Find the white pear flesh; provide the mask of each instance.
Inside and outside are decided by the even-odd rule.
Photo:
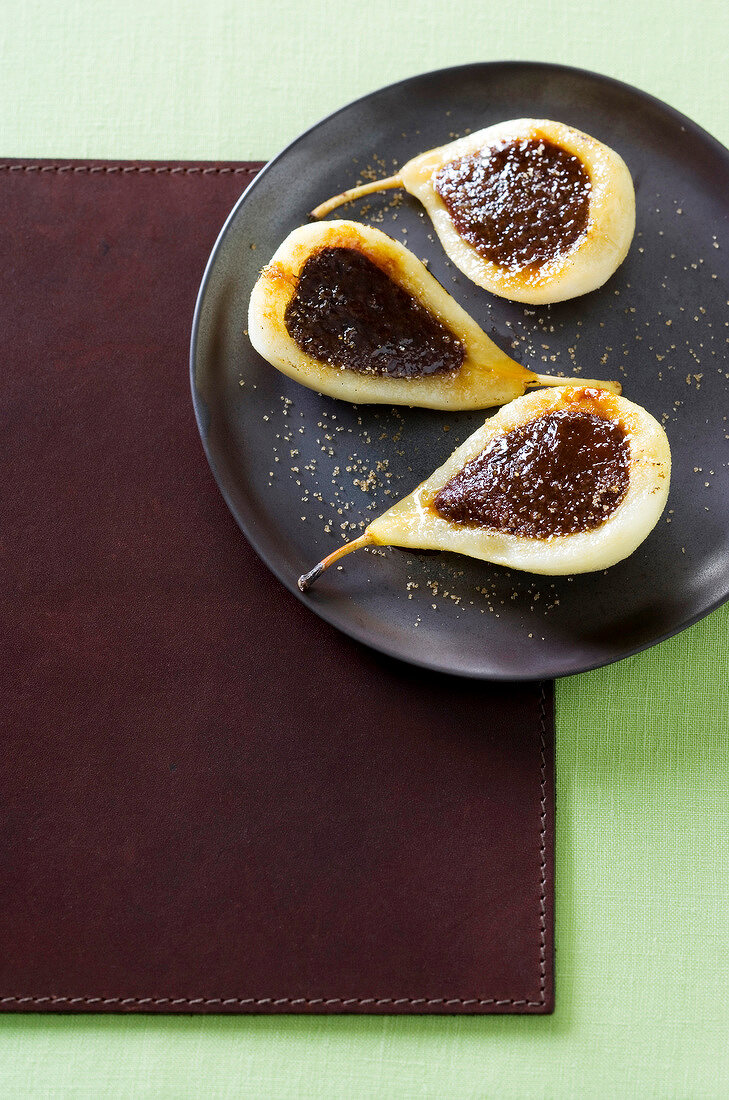
[[[642,407],[604,390],[568,387],[530,393],[501,409],[459,447],[441,467],[411,493],[370,524],[363,538],[367,544],[453,551],[499,565],[538,574],[553,575],[575,574],[605,569],[628,557],[647,537],[662,515],[669,491],[671,462],[669,443],[661,425]],[[593,414],[620,424],[629,444],[629,485],[621,502],[599,527],[575,533],[539,538],[520,536],[492,529],[455,523],[440,516],[431,505],[435,494],[495,438],[546,415],[563,409]]]

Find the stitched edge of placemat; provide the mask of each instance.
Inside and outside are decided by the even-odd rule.
[[[113,165],[95,164],[51,163],[44,162],[24,163],[7,162],[0,164],[0,171],[15,172],[22,172],[90,174],[127,174],[188,175],[192,174],[209,175],[239,175],[248,174],[255,175],[262,169],[264,162],[243,166],[184,165],[123,163]]]

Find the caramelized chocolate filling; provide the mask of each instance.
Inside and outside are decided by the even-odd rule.
[[[284,320],[288,333],[301,349],[314,358],[329,365],[365,374],[395,378],[413,378],[455,372],[462,366],[465,352],[462,343],[427,309],[360,251],[351,247],[322,248],[309,257],[301,270],[296,291],[286,310]]]
[[[621,425],[596,415],[567,409],[550,413],[492,440],[481,454],[472,460],[441,489],[434,498],[433,507],[443,518],[462,525],[483,527],[521,536],[535,538],[572,534],[597,528],[615,511],[627,491],[629,479],[629,442]]]
[[[587,227],[591,186],[590,178],[579,158],[547,140],[524,139],[485,152],[463,157],[442,167],[434,178],[435,189],[445,204],[458,233],[486,259],[505,267],[521,268],[541,265],[570,250],[583,235]]]

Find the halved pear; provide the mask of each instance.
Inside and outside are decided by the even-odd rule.
[[[643,542],[660,518],[669,490],[671,460],[669,444],[663,428],[645,409],[607,391],[584,387],[565,387],[528,394],[503,407],[453,452],[449,459],[415,490],[372,522],[361,537],[339,548],[298,580],[300,590],[305,592],[327,567],[357,548],[370,545],[453,551],[514,569],[545,575],[573,574],[604,569],[626,558]]]
[[[291,232],[256,281],[249,304],[248,333],[255,350],[280,371],[317,392],[352,402],[416,406],[448,410],[480,409],[503,404],[523,394],[528,386],[560,386],[569,380],[534,373],[515,362],[492,341],[406,247],[375,228],[349,221],[307,224]],[[593,383],[620,392],[617,382]]]
[[[635,231],[635,196],[631,175],[623,159],[604,143],[574,128],[555,121],[529,118],[502,122],[412,158],[394,176],[345,191],[317,207],[311,214],[319,219],[343,203],[383,189],[403,187],[423,204],[450,259],[471,280],[494,294],[522,303],[539,304],[558,302],[584,294],[601,286],[625,259]]]

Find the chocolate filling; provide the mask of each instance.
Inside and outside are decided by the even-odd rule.
[[[434,498],[433,507],[444,518],[461,525],[489,528],[516,535],[535,538],[572,534],[597,528],[615,511],[625,495],[629,481],[629,443],[623,428],[617,423],[594,414],[565,409],[549,413],[492,440],[486,448],[443,486]]]
[[[580,159],[557,145],[544,139],[526,139],[509,143],[488,151],[463,157],[442,167],[434,177],[434,186],[447,208],[458,233],[486,259],[504,267],[519,268],[541,265],[570,250],[584,234],[588,221],[591,186],[590,178]]]
[[[352,247],[323,248],[310,256],[301,270],[296,291],[285,312],[284,322],[289,335],[303,351],[314,358],[331,366],[364,374],[394,378],[412,378],[456,372],[462,366],[465,356],[463,345],[434,315],[363,253]]]

